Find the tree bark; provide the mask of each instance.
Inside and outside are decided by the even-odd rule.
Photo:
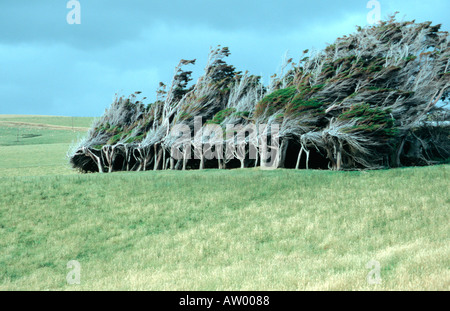
[[[285,166],[285,161],[286,157],[287,149],[289,142],[289,140],[287,139],[283,139],[280,150],[280,155],[278,166],[280,168],[284,168]]]
[[[301,162],[301,158],[304,148],[302,145],[301,148],[298,154],[298,156],[295,169],[297,169],[298,171],[300,163]]]
[[[309,167],[309,160],[310,150],[306,149],[305,148],[306,156],[306,168],[308,171]]]
[[[336,163],[336,170],[341,170],[342,164],[342,153],[341,148],[342,150],[342,144],[339,140],[339,144],[337,148]]]
[[[174,169],[176,170],[180,170],[181,165],[182,167],[182,162],[184,162],[180,159],[181,160],[178,160],[176,164]]]
[[[162,153],[162,148],[160,148],[156,154],[155,152],[155,157],[154,170],[156,171],[158,169],[160,161],[161,161]],[[155,146],[155,150],[157,150],[156,148]]]
[[[165,170],[166,168],[166,154],[165,150],[161,145],[162,151],[162,170]]]
[[[183,171],[186,170],[187,154],[186,150],[183,150],[183,156],[182,165],[182,169]]]
[[[88,154],[96,163],[98,167],[99,173],[103,173],[103,167],[101,159],[101,154],[100,157],[95,155],[92,151],[87,148],[85,149]]]
[[[199,169],[202,170],[204,169],[204,157],[202,153],[201,156]]]
[[[406,139],[406,135],[402,140],[400,145],[399,146],[395,155],[395,164],[394,162],[395,167],[400,167],[402,166],[400,158],[402,153],[403,153],[403,150]]]

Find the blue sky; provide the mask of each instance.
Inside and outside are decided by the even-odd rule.
[[[367,25],[367,15],[371,10],[366,7],[368,0],[340,0],[330,1],[274,0],[268,1],[238,0],[219,1],[213,0],[129,0],[79,0],[81,7],[81,24],[69,25],[65,19],[70,10],[66,8],[67,0],[0,0],[0,13],[0,114],[31,114],[77,116],[99,116],[111,103],[116,93],[127,95],[140,90],[153,102],[159,80],[170,84],[174,69],[180,59],[197,59],[197,64],[192,68],[196,77],[202,73],[210,47],[220,44],[229,47],[232,54],[228,60],[240,70],[248,70],[253,74],[262,75],[267,83],[270,75],[277,71],[284,54],[288,51],[291,58],[298,59],[304,49],[320,49],[340,36],[354,32],[356,25]],[[381,6],[381,14],[383,18],[396,11],[400,11],[399,18],[405,20],[430,21],[443,24],[444,30],[450,30],[450,0],[417,1],[413,0],[378,0]]]

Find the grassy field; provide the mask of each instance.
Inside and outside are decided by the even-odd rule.
[[[0,115],[0,126],[2,122],[3,123],[23,123],[31,125],[44,125],[48,127],[51,126],[61,126],[71,128],[72,126],[78,128],[89,128],[94,118],[84,117],[75,117],[53,116],[49,116],[17,115]]]
[[[71,142],[79,133],[66,130],[49,129],[47,134],[30,138],[29,143],[13,144],[15,131],[8,127],[0,127],[0,290],[107,290],[111,289],[130,290],[450,290],[449,165],[431,167],[359,172],[302,171],[288,170],[264,171],[254,169],[189,171],[129,172],[106,174],[76,174],[66,165],[65,154]],[[69,260],[77,260],[81,265],[81,285],[68,285],[66,279]],[[370,270],[365,266],[371,259],[380,262],[381,285],[368,284],[366,278]],[[38,117],[33,117],[34,122],[46,122]]]
[[[66,153],[70,145],[83,136],[92,122],[94,118],[85,118],[75,117],[73,121],[71,117],[41,116],[28,116],[0,115],[0,176],[24,176],[61,175],[71,174],[75,173],[68,168],[66,157]]]

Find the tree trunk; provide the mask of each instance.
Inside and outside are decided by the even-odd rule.
[[[396,167],[400,167],[402,166],[400,158],[402,153],[403,153],[403,150],[406,139],[406,135],[402,140],[400,145],[399,146],[395,155],[395,159],[394,166]]]
[[[257,150],[255,156],[256,157],[254,167],[256,168],[258,166],[259,154],[259,150]]]
[[[298,171],[300,163],[302,154],[304,149],[304,148],[302,145],[301,148],[298,154],[298,156],[295,169],[297,169]]]
[[[160,161],[161,161],[162,153],[162,148],[160,148],[156,154],[155,152],[155,157],[154,170],[156,171],[158,169]]]
[[[333,156],[333,152],[330,149],[330,147],[326,147],[327,155],[327,156],[331,163],[331,169],[328,164],[329,169],[334,170],[335,170],[336,165],[335,164],[335,160]]]
[[[129,171],[130,169],[130,158],[131,160],[129,146],[125,146],[125,150],[126,158],[125,156],[126,166],[126,171]]]
[[[101,159],[101,154],[100,157],[95,155],[92,151],[87,148],[86,147],[86,152],[97,165],[98,167],[99,173],[103,173],[103,167]]]
[[[187,154],[186,150],[183,150],[183,156],[182,165],[182,169],[183,171],[186,170]]]
[[[164,170],[165,170],[169,167],[170,159],[171,158],[167,158],[164,166]]]
[[[135,167],[136,167],[136,171],[140,171],[142,168],[142,161],[140,155],[140,151],[139,149],[135,149],[135,152],[134,150],[133,154],[136,160],[136,164]],[[136,156],[136,151],[138,152],[138,156]]]
[[[342,146],[342,144],[339,140],[339,144],[337,148],[336,163],[336,170],[341,170],[342,164],[342,150],[341,152]]]
[[[341,152],[339,149],[337,152],[336,168],[336,170],[339,170],[337,171],[341,170],[341,163],[342,165],[341,160],[342,162],[341,156]]]
[[[201,156],[199,169],[202,170],[204,169],[204,157],[202,153]]]
[[[106,145],[101,148],[101,158],[102,156],[105,158],[107,166],[108,166],[108,173],[111,173],[112,171],[112,159],[113,151],[112,146],[108,145]]]
[[[306,155],[306,170],[310,169],[309,168],[309,160],[310,150],[306,149],[305,149]]]
[[[267,144],[263,144],[261,148],[260,149],[260,166],[261,168],[265,168],[267,163]]]
[[[286,157],[287,149],[289,142],[289,140],[287,139],[283,139],[280,149],[279,160],[278,167],[280,168],[284,168],[285,166],[285,161]]]
[[[164,148],[162,146],[162,153],[163,151],[162,155],[163,159],[162,160],[162,166],[163,164],[162,169],[163,170],[167,169],[166,168],[166,153]]]
[[[147,161],[147,157],[144,157],[143,166],[143,171],[146,171]]]
[[[176,170],[180,170],[180,168],[182,164],[183,161],[182,160],[178,160],[176,164],[174,169]]]

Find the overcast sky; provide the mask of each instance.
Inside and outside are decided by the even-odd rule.
[[[266,83],[277,70],[286,51],[297,60],[303,50],[313,48],[320,49],[340,36],[354,32],[356,25],[367,25],[367,15],[371,10],[366,7],[368,0],[316,0],[312,1],[296,0],[229,0],[225,1],[205,0],[81,0],[81,24],[68,24],[66,18],[70,10],[66,7],[68,0],[0,0],[0,114],[27,114],[81,116],[99,116],[111,103],[116,93],[127,95],[135,91],[141,91],[153,102],[159,80],[170,84],[174,69],[180,59],[197,59],[197,64],[191,69],[198,75],[202,73],[210,47],[220,44],[229,47],[232,54],[228,61],[240,70],[248,70],[253,74],[262,75]],[[441,22],[445,30],[450,30],[450,0],[380,0],[382,18],[396,11],[400,11],[399,19]]]

